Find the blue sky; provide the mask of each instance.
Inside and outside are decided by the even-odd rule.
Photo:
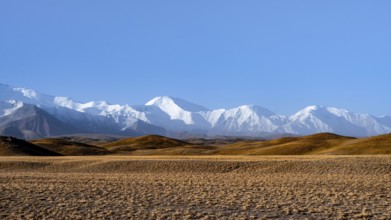
[[[291,114],[306,106],[316,104],[341,107],[357,112],[365,112],[377,115],[391,115],[391,27],[391,1],[363,1],[359,0],[329,1],[282,1],[278,0],[260,1],[201,1],[100,1],[96,0],[34,1],[2,0],[0,6],[0,81],[7,84],[32,88],[48,94],[68,96],[81,101],[106,100],[112,103],[142,104],[156,96],[167,95],[178,97],[212,108],[226,108],[246,104],[256,104],[281,114]]]

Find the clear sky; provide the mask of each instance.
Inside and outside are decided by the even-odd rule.
[[[112,103],[142,104],[156,96],[167,95],[177,97],[212,108],[226,108],[246,104],[260,105],[280,114],[291,114],[309,105],[315,104],[347,108],[352,111],[370,113],[376,115],[391,115],[391,0],[364,1],[358,0],[314,1],[249,0],[241,1],[219,0],[170,1],[130,0],[103,1],[95,0],[37,1],[1,0],[0,5],[0,82],[16,86],[32,88],[44,93],[55,95],[69,96],[79,101],[106,100]]]

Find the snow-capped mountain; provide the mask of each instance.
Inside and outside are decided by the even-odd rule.
[[[236,132],[243,135],[248,135],[255,136],[261,133],[274,133],[280,126],[286,122],[286,117],[278,115],[274,113],[267,109],[258,106],[250,105],[244,105],[236,108],[228,109],[223,109],[207,112],[204,116],[209,122],[211,125],[211,129],[213,134],[218,134],[227,133],[234,136]]]
[[[75,126],[62,122],[58,119],[45,111],[34,105],[28,104],[22,104],[19,108],[15,109],[12,113],[0,118],[0,134],[10,136],[27,138],[30,139],[40,137],[62,135],[83,133],[83,130]]]
[[[35,106],[56,119],[69,127],[76,128],[87,133],[104,133],[126,135],[153,134],[171,135],[182,132],[207,135],[258,136],[274,134],[283,134],[287,133],[301,135],[323,132],[329,132],[352,136],[369,136],[391,132],[391,116],[375,117],[368,114],[362,114],[350,112],[344,109],[321,106],[309,106],[291,116],[282,116],[262,107],[251,105],[245,105],[234,108],[210,110],[202,106],[188,102],[182,99],[165,96],[157,97],[151,100],[144,105],[126,105],[110,104],[104,101],[97,101],[82,103],[67,97],[60,97],[42,94],[32,89],[16,88],[0,83],[0,123],[6,119],[9,127],[12,123],[13,113],[27,104]],[[35,115],[40,114],[42,119],[43,112],[34,110]],[[23,124],[24,134],[28,129],[27,124]],[[41,136],[47,136],[51,132],[47,132]],[[0,128],[0,132],[5,129],[10,128]],[[36,136],[41,135],[36,131]],[[55,122],[51,118],[49,122]],[[50,117],[45,115],[44,119]]]
[[[166,114],[166,117],[160,115],[160,118],[166,118],[166,121],[159,121],[155,120],[155,123],[160,126],[164,126],[167,125],[170,130],[179,131],[183,130],[202,129],[210,129],[210,124],[205,119],[205,118],[201,116],[200,112],[208,112],[209,110],[205,107],[188,102],[182,99],[165,96],[160,96],[162,97],[157,97],[149,101],[144,105],[155,108],[150,108],[150,110],[155,109],[152,113],[157,115]],[[150,113],[149,118],[155,118]],[[169,126],[168,124],[173,124]],[[157,112],[161,111],[161,113]]]
[[[377,124],[377,119],[367,114],[359,114],[350,112],[344,109],[340,109],[332,107],[318,106],[309,106],[290,117],[289,122],[285,127],[285,131],[293,131],[299,134],[310,134],[316,132],[330,132],[352,136],[364,136],[375,135],[381,133],[385,133],[390,129],[378,122]]]

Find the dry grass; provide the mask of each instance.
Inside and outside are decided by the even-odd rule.
[[[46,149],[28,142],[23,140],[11,137],[0,136],[0,156],[52,156],[61,155],[57,153]]]
[[[357,154],[355,155],[364,154],[391,154],[391,134],[387,134],[385,135],[381,135],[372,137],[356,139],[344,142],[343,143],[328,150],[321,153],[328,154],[341,154],[339,155],[348,154]]]
[[[267,141],[238,142],[229,145],[223,146],[215,153],[226,155],[238,155],[242,154],[247,155],[320,155],[324,154],[339,155],[355,155],[378,154],[391,154],[391,134],[372,137],[355,139],[357,138],[341,136],[329,133],[320,133],[320,134],[298,137],[283,138]]]
[[[17,139],[13,139],[10,143],[7,137],[0,137],[0,156],[25,155],[54,155],[58,154],[66,156],[107,155],[107,154],[118,155],[132,155],[136,156],[145,155],[213,155],[356,155],[391,154],[391,134],[359,139],[350,137],[346,137],[328,133],[320,133],[320,134],[298,137],[281,138],[267,141],[260,140],[238,139],[191,139],[184,141],[156,135],[151,135],[133,138],[127,138],[120,140],[113,138],[103,137],[102,141],[98,138],[92,138],[79,136],[72,138],[73,137],[50,138],[30,141],[30,143]],[[109,140],[117,140],[108,143]],[[79,142],[75,140],[84,141]]]
[[[114,156],[93,157],[0,157],[0,219],[30,218],[37,219],[48,218],[61,219],[65,218],[76,219],[105,218],[124,219],[128,218],[137,219],[263,219],[269,218],[292,219],[344,219],[361,218],[388,219],[391,215],[391,156],[221,156],[184,157],[161,156],[140,156],[136,157]]]
[[[148,135],[146,136],[136,137],[132,138],[128,138],[122,139],[117,141],[102,145],[111,151],[117,153],[130,152],[140,150],[153,150],[158,149],[173,148],[187,146],[192,145],[184,141],[157,135]]]
[[[31,143],[32,143],[48,150],[52,151],[65,156],[74,156],[95,155],[104,155],[113,153],[104,148],[87,144],[69,140],[67,140],[63,138],[46,138],[48,139],[43,139],[31,141]]]

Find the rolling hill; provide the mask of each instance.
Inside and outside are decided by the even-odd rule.
[[[372,137],[355,139],[344,142],[339,145],[322,152],[322,154],[346,155],[350,155],[371,154],[391,154],[391,134],[386,134],[384,135],[376,136]]]
[[[189,139],[185,141],[157,135],[150,135],[138,137],[121,139],[111,138],[105,137],[103,142],[93,138],[87,137],[64,137],[41,139],[28,142],[19,139],[8,137],[1,137],[0,148],[0,156],[27,155],[55,155],[74,156],[97,155],[352,155],[375,154],[391,154],[391,134],[376,136],[365,138],[357,138],[337,135],[330,133],[321,133],[312,135],[299,137],[287,137],[270,140],[238,139],[232,139],[228,140],[220,139],[213,140],[207,139]],[[93,143],[95,144],[82,143],[75,140]]]
[[[98,155],[105,155],[113,153],[104,148],[87,144],[82,143],[74,141],[71,141],[64,138],[48,138],[46,139],[41,139],[32,141],[30,142],[48,150],[61,154],[65,156],[77,156]]]
[[[221,147],[216,153],[221,154],[236,155],[240,154],[247,155],[321,155],[325,154],[332,155],[351,155],[374,154],[391,154],[391,134],[377,136],[366,138],[357,138],[342,136],[330,133],[320,133],[318,134],[300,137],[291,137],[283,138],[267,141],[249,141],[239,142]]]
[[[61,154],[51,151],[33,144],[20,139],[14,138],[12,137],[0,136],[0,156],[60,156]]]
[[[103,146],[111,151],[116,152],[130,151],[143,150],[154,150],[168,148],[174,148],[188,146],[192,144],[179,140],[162,136],[156,135],[148,135],[139,137],[122,139],[111,143],[103,145]]]
[[[330,133],[321,133],[318,134],[300,137],[289,137],[276,139],[268,141],[256,141],[238,142],[230,145],[224,146],[220,149],[219,154],[230,154],[263,155],[295,155],[316,154],[320,154],[324,150],[328,150],[333,147],[338,146],[346,141],[355,139],[356,138],[342,136]]]

